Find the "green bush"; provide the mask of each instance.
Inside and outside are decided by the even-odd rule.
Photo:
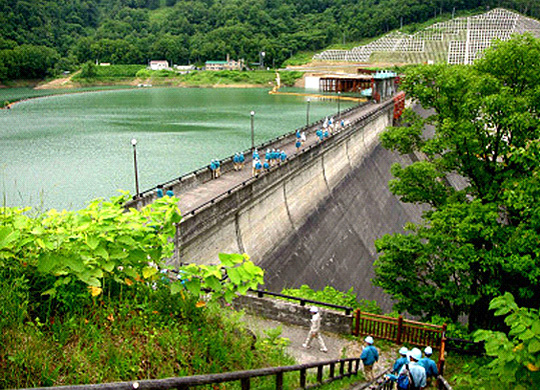
[[[81,73],[73,76],[72,80],[85,79],[117,79],[138,77],[137,74],[140,70],[145,69],[145,65],[120,65],[98,66],[93,63],[94,62],[89,61],[82,66]]]
[[[378,314],[382,312],[376,301],[362,299],[358,300],[354,292],[352,287],[346,292],[340,291],[331,286],[326,286],[323,290],[315,291],[306,285],[302,285],[299,289],[286,289],[282,290],[282,294],[316,301],[328,303],[336,305],[352,307],[354,309],[359,309],[363,311]]]
[[[176,198],[165,197],[139,210],[123,208],[130,194],[126,193],[109,201],[95,200],[82,210],[59,212],[55,210],[36,214],[30,209],[0,207],[0,346],[0,388],[12,388],[107,382],[221,372],[258,368],[267,364],[291,364],[280,348],[269,354],[266,346],[256,345],[251,334],[238,322],[239,315],[217,306],[221,299],[229,301],[238,293],[242,294],[262,282],[263,271],[248,260],[247,255],[220,254],[221,264],[214,266],[199,266],[192,264],[182,267],[180,281],[175,274],[159,272],[157,266],[172,253],[172,239],[180,218]]]

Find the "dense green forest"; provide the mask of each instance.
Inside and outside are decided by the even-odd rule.
[[[264,63],[268,66],[278,66],[297,52],[321,50],[333,44],[341,44],[375,36],[404,25],[422,22],[440,15],[469,10],[484,11],[489,8],[502,6],[535,17],[540,17],[540,4],[534,0],[364,0],[305,0],[301,1],[283,0],[11,0],[0,0],[0,80],[24,78],[40,78],[63,71],[76,69],[80,64],[89,61],[110,62],[116,64],[145,64],[151,59],[166,59],[175,64],[202,63],[207,60],[223,60],[228,53],[232,58],[243,58],[249,63],[260,62],[260,52],[265,52]]]

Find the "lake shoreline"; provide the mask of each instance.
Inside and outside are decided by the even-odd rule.
[[[25,86],[34,90],[47,91],[56,91],[63,90],[63,93],[54,93],[35,96],[14,100],[8,98],[1,105],[0,109],[10,109],[16,104],[33,99],[69,94],[86,93],[104,91],[143,88],[151,88],[155,87],[162,88],[191,88],[195,89],[199,88],[214,89],[236,88],[240,89],[263,88],[272,89],[273,85],[240,83],[236,84],[207,84],[191,85],[181,82],[172,83],[174,79],[165,79],[161,80],[157,83],[153,83],[148,80],[135,79],[123,81],[108,82],[98,81],[90,83],[77,83],[70,80],[66,82],[65,79],[56,79],[48,82],[36,82],[33,87],[32,84],[25,83]],[[4,90],[19,88],[21,86],[7,86],[2,84],[0,87]],[[93,90],[78,90],[85,88],[96,88]],[[120,87],[116,89],[113,87]]]

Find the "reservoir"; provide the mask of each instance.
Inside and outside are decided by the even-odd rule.
[[[137,139],[137,158],[140,191],[144,190],[209,164],[211,159],[221,159],[251,147],[251,111],[255,111],[254,120],[255,145],[305,125],[309,108],[310,122],[337,114],[337,100],[320,100],[303,96],[269,95],[267,89],[214,88],[141,88],[61,95],[29,100],[16,104],[9,110],[0,110],[0,187],[3,205],[20,207],[29,206],[42,210],[83,208],[88,201],[100,197],[108,198],[117,194],[119,189],[135,192],[132,138]],[[340,105],[342,111],[355,103],[341,100]]]

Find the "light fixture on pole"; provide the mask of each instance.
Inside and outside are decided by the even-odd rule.
[[[131,141],[132,147],[133,145],[134,159],[134,165],[135,177],[136,195],[137,199],[139,196],[139,186],[138,177],[137,160],[136,147],[137,141],[134,137]]]
[[[255,148],[254,139],[254,119],[255,111],[251,111],[250,113],[251,117],[251,150],[253,154]]]
[[[260,65],[261,69],[264,69],[264,58],[266,53],[263,51],[261,52],[260,53]]]
[[[308,127],[310,122],[309,118],[310,104],[310,100],[308,97],[307,101],[307,105],[306,118],[306,127]]]
[[[340,113],[340,99],[341,93],[339,90],[337,93],[338,95],[338,99],[337,97],[338,103],[338,110],[337,114],[339,117]]]

